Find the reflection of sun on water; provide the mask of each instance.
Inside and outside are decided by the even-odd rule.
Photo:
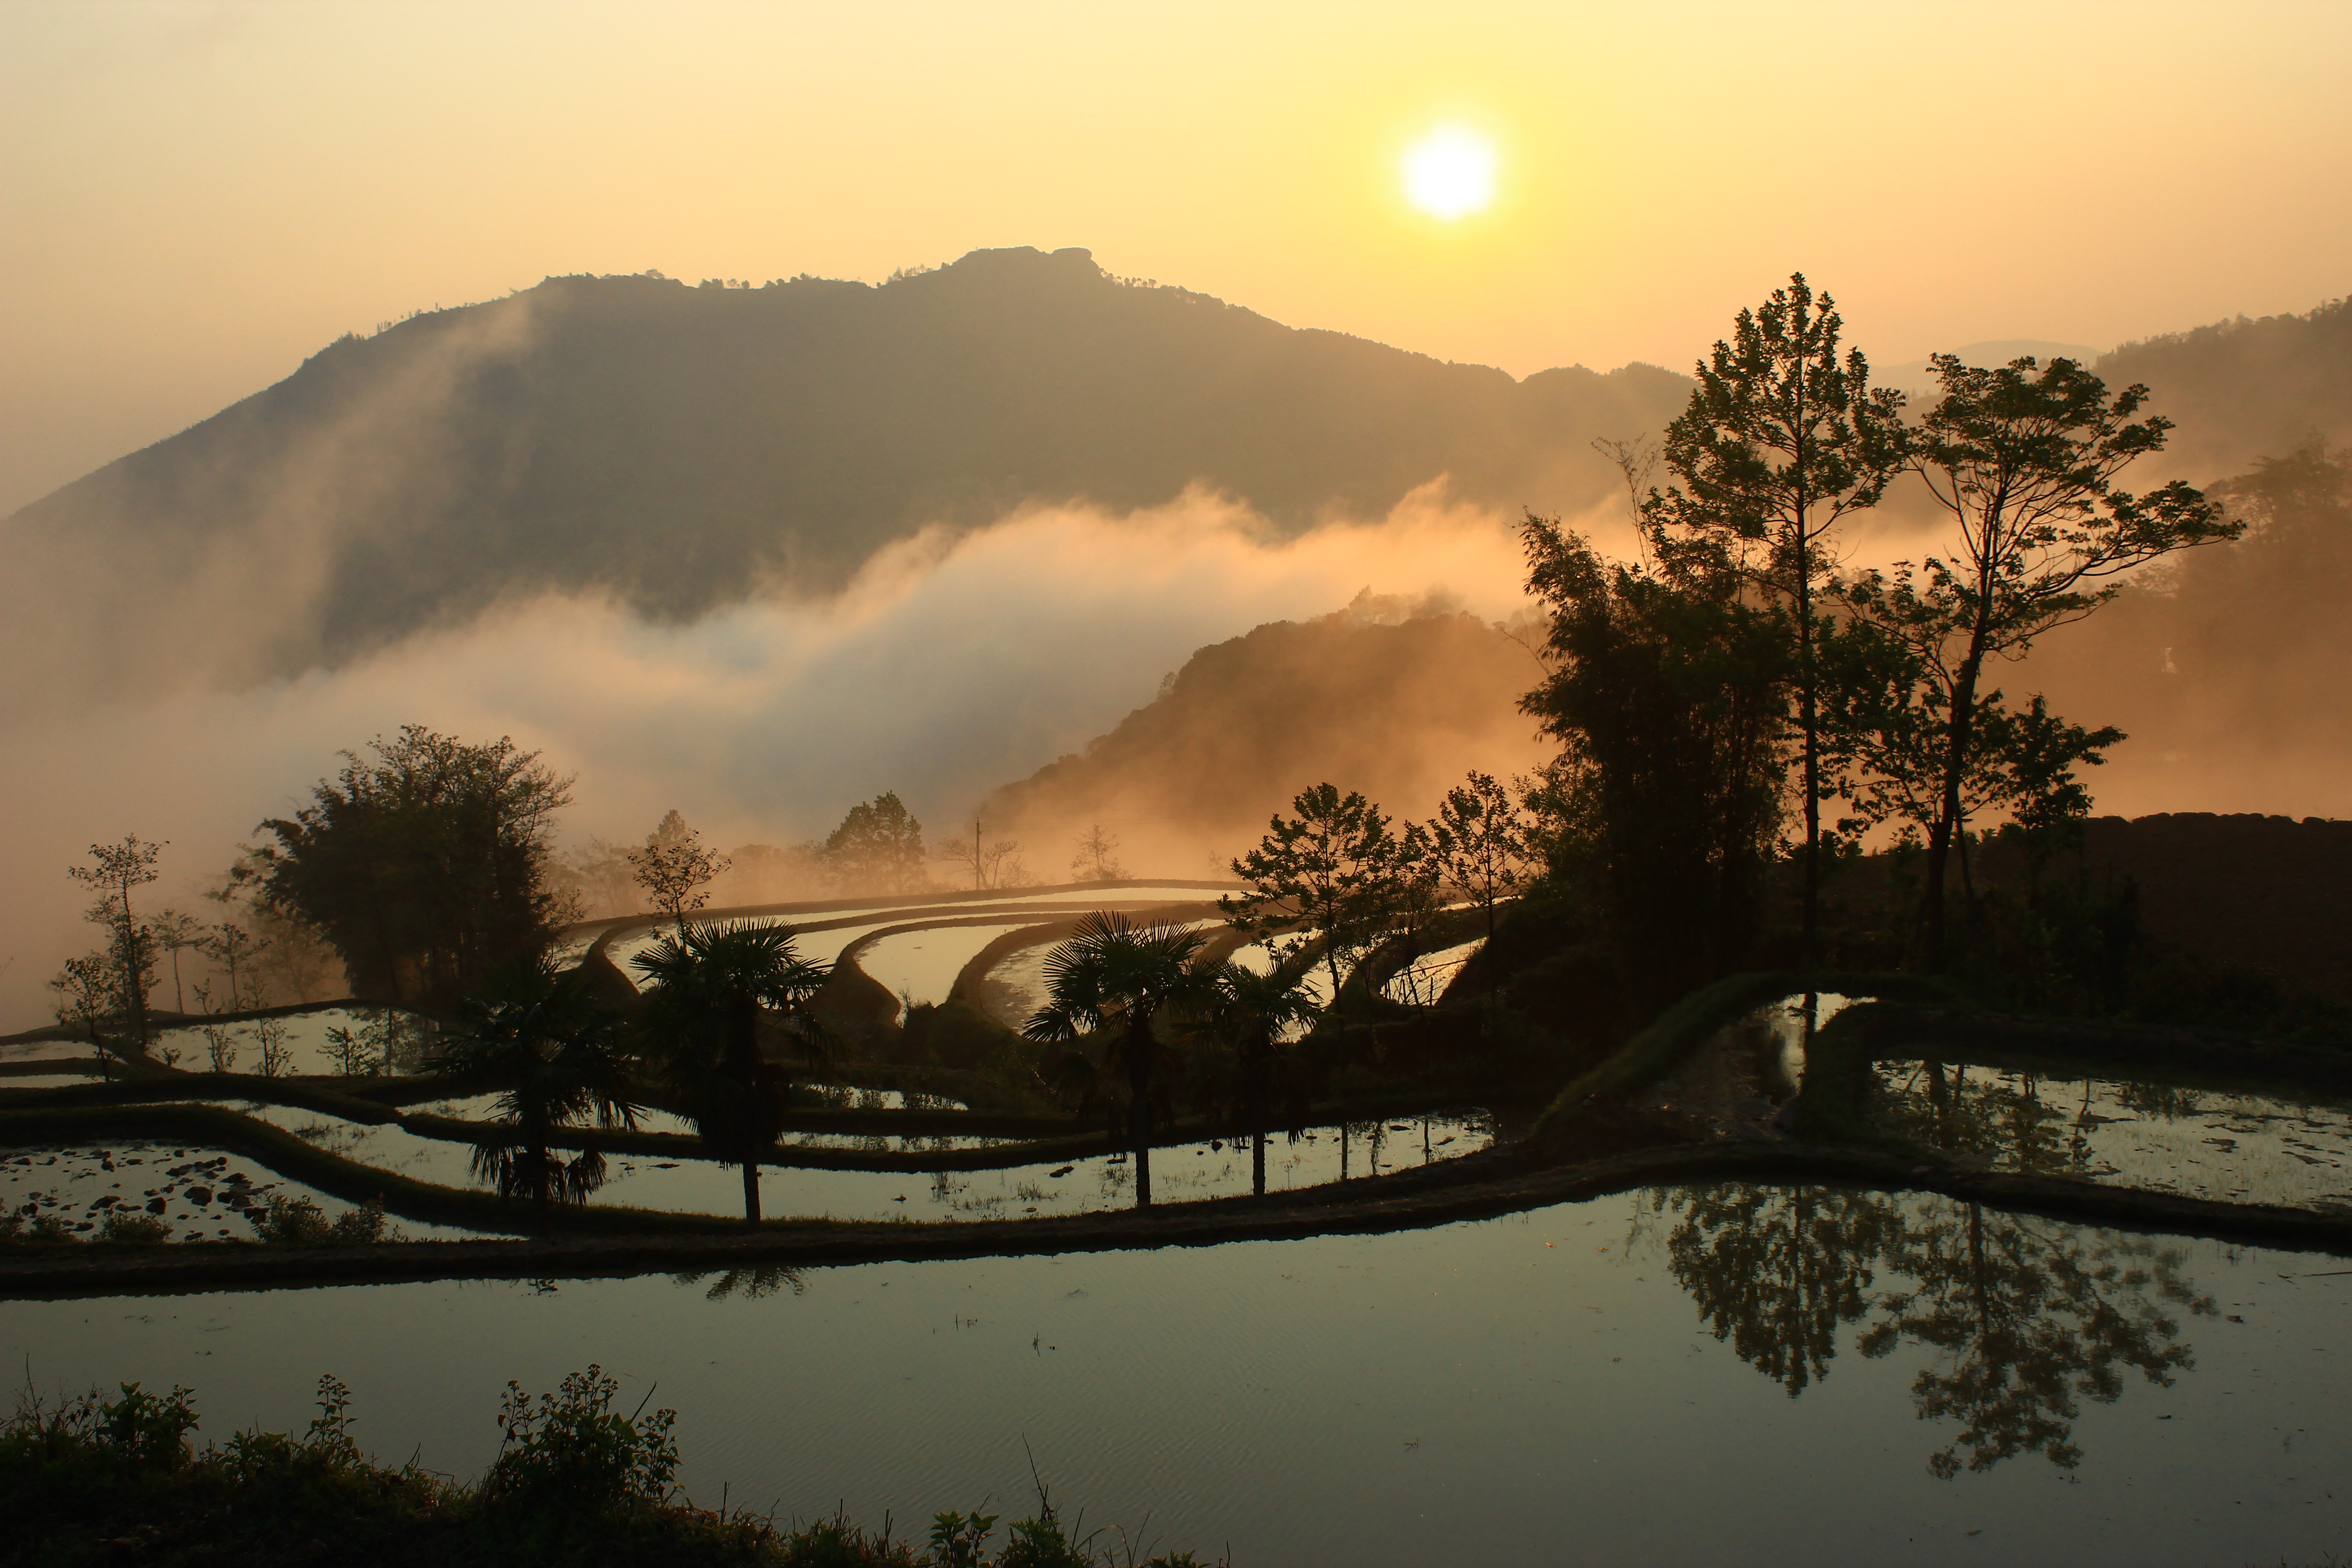
[[[1462,127],[1445,126],[1433,131],[1406,150],[1402,166],[1407,197],[1414,207],[1449,223],[1487,207],[1495,195],[1497,157],[1493,142]]]

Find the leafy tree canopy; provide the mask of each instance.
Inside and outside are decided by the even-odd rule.
[[[257,871],[265,901],[314,923],[341,954],[357,995],[449,1010],[502,965],[529,959],[550,945],[563,912],[548,879],[551,816],[570,801],[570,784],[508,738],[478,745],[409,724],[395,738],[372,742],[368,759],[347,751],[341,770],[315,787],[310,806],[259,825],[276,842],[260,850]]]

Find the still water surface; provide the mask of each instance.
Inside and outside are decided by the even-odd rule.
[[[315,1375],[331,1370],[353,1387],[362,1441],[379,1454],[468,1475],[492,1454],[497,1389],[510,1376],[537,1390],[592,1359],[678,1410],[687,1482],[697,1497],[879,1521],[891,1509],[905,1531],[938,1509],[1031,1505],[1024,1436],[1059,1508],[1169,1547],[1234,1551],[1241,1563],[2230,1563],[2316,1561],[2352,1534],[2352,1347],[2344,1333],[2352,1285],[2327,1259],[2203,1242],[2131,1237],[1911,1195],[1720,1184],[1628,1194],[1426,1231],[1130,1253],[891,1264],[813,1271],[762,1296],[727,1279],[415,1285],[0,1306],[0,1352],[49,1388],[130,1379],[194,1385],[209,1436],[254,1423],[299,1427]]]

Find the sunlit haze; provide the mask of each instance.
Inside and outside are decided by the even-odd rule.
[[[1555,5],[1216,5],[97,4],[0,5],[0,512],[273,383],[331,339],[424,309],[493,298],[555,273],[659,270],[678,278],[884,277],[990,245],[1087,246],[1110,272],[1182,284],[1274,317],[1522,374],[1556,364],[1690,363],[1738,307],[1800,265],[1839,296],[1858,342],[1884,363],[1994,338],[2111,344],[2237,314],[2303,310],[2340,292],[2352,238],[2352,123],[2340,100],[2352,6],[2299,4],[2173,4]],[[1434,223],[1405,195],[1403,151],[1438,124],[1471,127],[1504,153],[1497,203],[1475,222]]]

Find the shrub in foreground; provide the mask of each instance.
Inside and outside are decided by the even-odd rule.
[[[1073,1542],[1050,1507],[1008,1529],[1001,1550],[989,1553],[996,1515],[937,1515],[926,1551],[834,1517],[793,1530],[748,1511],[716,1512],[693,1507],[676,1491],[675,1411],[616,1411],[617,1382],[593,1365],[536,1398],[510,1382],[501,1402],[501,1447],[480,1483],[469,1486],[409,1463],[392,1469],[365,1458],[355,1443],[349,1390],[331,1376],[319,1381],[318,1415],[301,1435],[247,1431],[198,1449],[191,1440],[200,1416],[187,1387],[153,1394],[132,1382],[112,1400],[96,1392],[52,1405],[27,1388],[0,1434],[0,1564],[44,1568],[126,1561],[159,1565],[336,1563],[407,1565],[740,1564],[747,1568],[1088,1568],[1112,1562],[1086,1538]],[[1151,1568],[1198,1568],[1190,1553],[1151,1560]]]

